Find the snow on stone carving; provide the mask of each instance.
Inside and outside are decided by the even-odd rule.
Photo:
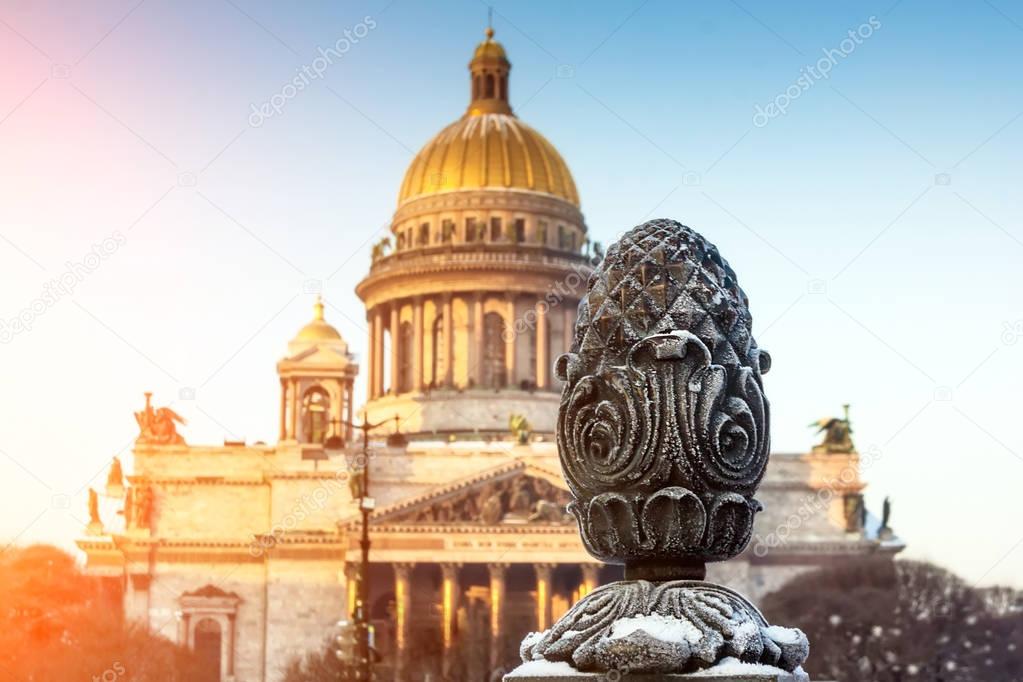
[[[671,220],[652,220],[632,229],[610,248],[590,279],[579,313],[572,350],[558,359],[554,370],[564,384],[557,428],[560,460],[574,498],[567,509],[576,517],[586,549],[601,561],[626,565],[626,580],[598,588],[578,602],[549,630],[526,637],[521,646],[522,661],[564,662],[581,671],[629,670],[636,673],[685,673],[708,668],[728,658],[795,671],[808,656],[808,640],[800,630],[770,627],[756,607],[736,592],[704,581],[706,562],[730,559],[747,547],[760,503],[753,497],[766,469],[769,450],[769,411],[761,377],[770,369],[770,356],[754,343],[747,297],[715,247],[690,228]]]

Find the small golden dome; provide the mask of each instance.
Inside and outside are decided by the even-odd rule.
[[[331,325],[324,320],[324,306],[321,299],[318,297],[314,305],[314,319],[303,327],[298,333],[295,339],[297,341],[327,341],[342,340],[340,333]]]
[[[575,184],[566,163],[551,143],[538,132],[510,114],[486,113],[478,115],[468,115],[448,126],[423,147],[407,170],[399,195],[399,204],[418,197],[450,191],[488,188],[524,190],[550,194],[578,206],[579,200]]]
[[[477,47],[474,54],[474,59],[489,57],[503,59],[507,59],[505,51],[501,43],[493,40],[494,32],[492,28],[488,28],[486,32],[486,40],[480,43]]]

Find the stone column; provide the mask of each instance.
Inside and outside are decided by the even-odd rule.
[[[346,443],[353,438],[353,427],[350,425],[353,424],[354,398],[354,380],[349,380],[346,384],[346,402],[347,400],[346,407],[347,411],[346,416],[347,424],[344,431]]]
[[[227,662],[226,660],[227,675],[229,678],[234,676],[236,639],[236,613],[230,613],[227,615],[228,621]]]
[[[398,302],[394,301],[391,305],[390,316],[390,337],[391,341],[390,358],[390,381],[389,392],[393,395],[397,395],[401,389],[399,380],[400,368],[400,318],[399,320],[400,307]]]
[[[488,565],[490,580],[490,665],[491,669],[497,669],[502,663],[504,648],[504,621],[506,586],[506,572],[509,564],[494,563]]]
[[[552,619],[551,601],[552,581],[554,564],[546,563],[537,563],[535,567],[536,574],[537,630],[542,631],[550,627]]]
[[[384,340],[382,311],[377,308],[374,312],[373,328],[374,344],[373,393],[374,397],[379,397],[383,395],[383,385],[384,381],[383,370]]]
[[[600,566],[596,564],[582,564],[581,567],[583,579],[579,589],[580,594],[580,598],[592,592],[599,585],[599,570]]]
[[[563,352],[566,353],[570,352],[574,331],[573,327],[574,319],[574,302],[566,298],[562,300],[560,305],[563,307],[563,323],[564,327],[563,342]]]
[[[484,322],[484,297],[481,292],[477,292],[474,297],[473,338],[474,344],[474,361],[475,365],[473,371],[469,373],[474,376],[478,386],[484,386],[484,379],[485,335]]]
[[[299,381],[296,377],[291,379],[291,412],[290,425],[291,439],[295,440],[299,440],[299,404],[300,400],[299,393]]]
[[[187,648],[191,646],[189,639],[190,630],[189,623],[191,614],[186,612],[182,614],[178,630],[178,644]]]
[[[288,392],[286,379],[282,378],[280,380],[281,392],[280,409],[279,440],[285,440],[287,437],[287,426],[286,421]]]
[[[452,295],[449,293],[444,295],[443,304],[443,325],[444,347],[443,351],[445,375],[444,378],[444,383],[446,387],[453,387],[453,380],[454,374],[453,370],[454,342],[453,314]]]
[[[415,565],[411,563],[397,563],[393,565],[395,577],[395,600],[396,634],[395,679],[400,681],[405,679],[405,672],[408,666],[408,652],[410,628],[411,606],[411,575]]]
[[[346,581],[346,591],[347,611],[343,620],[349,620],[353,618],[358,598],[358,581],[359,567],[354,563],[350,562],[346,562],[344,570]]]
[[[443,654],[443,673],[444,679],[452,679],[453,659],[453,647],[456,634],[458,599],[460,592],[458,577],[459,564],[443,563],[441,567],[442,573],[442,632]]]
[[[548,305],[545,300],[541,300],[536,303],[535,309],[536,319],[536,381],[538,389],[546,390],[549,384],[548,335],[547,309]]]
[[[376,397],[374,392],[375,382],[375,369],[376,365],[375,358],[376,347],[375,334],[375,313],[371,310],[367,310],[367,325],[369,330],[368,339],[367,362],[367,395],[370,400]]]
[[[423,387],[424,365],[424,319],[423,300],[422,296],[416,296],[413,303],[413,356],[412,360],[413,384],[414,391],[422,393]]]
[[[510,389],[516,387],[516,343],[515,316],[515,301],[516,295],[513,293],[506,293],[506,324],[504,332],[504,338],[506,345],[506,366],[507,384]]]

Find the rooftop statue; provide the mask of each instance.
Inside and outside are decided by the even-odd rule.
[[[88,511],[90,524],[100,524],[101,522],[99,515],[98,504],[98,494],[94,489],[90,488],[88,490]]]
[[[843,418],[834,417],[824,418],[810,424],[810,428],[816,428],[818,435],[824,434],[821,442],[815,446],[814,450],[830,453],[851,453],[856,451],[852,439],[852,430],[849,418],[849,404],[843,405],[844,413]]]
[[[568,508],[576,518],[586,550],[603,562],[625,565],[625,580],[600,587],[581,599],[549,630],[526,637],[521,646],[522,660],[562,661],[583,672],[684,673],[706,668],[727,657],[794,670],[808,657],[808,639],[797,629],[770,627],[756,607],[738,593],[705,581],[705,563],[733,558],[748,545],[760,503],[753,497],[768,465],[769,413],[761,379],[772,363],[752,338],[748,300],[729,265],[703,237],[677,221],[652,220],[630,230],[610,248],[590,278],[580,307],[572,350],[558,359],[554,371],[564,383],[557,428],[560,461],[574,498]]]
[[[113,486],[118,486],[123,487],[124,482],[123,469],[119,459],[120,458],[114,457],[110,468],[108,472],[107,482],[106,484],[108,487]]]
[[[143,410],[135,413],[135,417],[140,429],[136,442],[142,444],[167,445],[179,445],[185,443],[183,437],[177,433],[176,423],[185,424],[185,419],[169,408],[165,407],[154,409],[151,404],[151,392],[145,392],[146,404]]]

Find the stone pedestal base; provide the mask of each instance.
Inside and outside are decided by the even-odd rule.
[[[749,666],[750,672],[736,672],[734,666],[723,666],[719,671],[713,668],[694,674],[635,674],[611,672],[607,673],[584,673],[561,667],[557,664],[532,662],[524,664],[504,677],[504,682],[698,682],[702,681],[713,682],[810,682],[808,676],[800,669],[790,673],[777,668],[774,672],[768,672],[766,666]]]
[[[619,676],[625,673],[655,675],[651,679],[674,679],[656,675],[712,676],[710,669],[717,667],[719,673],[797,673],[809,654],[809,643],[800,630],[769,626],[755,606],[735,591],[708,582],[681,580],[657,583],[627,580],[602,586],[585,596],[548,630],[527,635],[519,650],[524,664],[518,672],[580,671]]]

